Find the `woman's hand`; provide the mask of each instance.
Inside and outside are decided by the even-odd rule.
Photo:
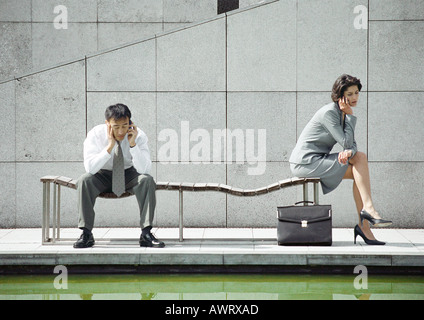
[[[136,145],[135,141],[138,134],[138,131],[136,126],[132,122],[128,131],[128,139],[130,147],[134,147]]]
[[[353,111],[346,97],[343,97],[339,99],[339,104],[340,110],[346,114],[352,115],[353,113]]]
[[[340,152],[338,155],[338,162],[343,165],[346,165],[348,163],[349,159],[352,155],[352,150],[347,150]]]

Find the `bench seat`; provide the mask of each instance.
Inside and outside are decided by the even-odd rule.
[[[318,188],[319,178],[301,178],[296,177],[285,179],[257,189],[244,189],[223,184],[217,183],[202,183],[180,182],[156,182],[156,190],[179,191],[179,240],[183,242],[183,192],[202,192],[209,191],[222,192],[234,196],[247,197],[258,196],[289,187],[299,185],[303,185],[303,201],[308,201],[308,184],[313,182],[314,190],[314,203],[318,205],[318,197],[319,193]],[[77,189],[77,180],[63,176],[57,176],[47,175],[39,179],[43,184],[43,201],[42,224],[42,244],[53,243],[60,240],[60,197],[61,187],[65,187],[73,189]],[[101,193],[99,197],[107,199],[125,198],[133,195],[129,192],[126,192],[119,197],[112,193]],[[50,237],[50,208],[52,208],[52,237]],[[51,185],[53,185],[53,200],[51,204]]]

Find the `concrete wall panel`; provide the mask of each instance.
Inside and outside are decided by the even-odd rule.
[[[354,9],[357,5],[363,5],[363,1],[357,0],[348,0],[344,1],[332,0],[320,1],[310,0],[298,1],[297,38],[298,43],[297,56],[297,90],[302,91],[325,91],[330,90],[336,78],[345,73],[353,75],[361,79],[364,89],[367,90],[367,30],[354,28],[354,22],[355,18]]]
[[[266,151],[265,158],[261,161],[288,161],[290,154],[296,143],[296,124],[293,120],[296,116],[296,94],[285,92],[238,92],[240,93],[229,92],[227,100],[228,107],[227,116],[228,127],[234,134],[235,130],[241,129],[245,139],[244,154],[247,155],[247,148],[254,150],[254,156],[260,156],[261,152],[258,151],[260,130],[265,130],[266,136]],[[254,146],[247,146],[247,129],[253,129],[254,137]],[[233,149],[233,162],[237,158],[235,146]],[[261,148],[263,143],[261,141]]]
[[[126,47],[119,50],[115,50],[87,58],[87,87],[88,91],[156,91],[155,40],[153,39]]]
[[[296,1],[279,1],[268,5],[228,16],[227,50],[228,76],[228,91],[296,91]]]
[[[16,109],[18,117],[16,119],[16,161],[68,161],[83,160],[80,152],[85,135],[85,69],[83,60],[70,64],[21,78],[18,82],[16,89]]]
[[[403,20],[424,19],[424,2],[420,0],[369,0],[369,16],[370,20]]]
[[[4,110],[0,119],[0,136],[2,137],[0,147],[0,162],[7,161],[16,161],[15,154],[16,150],[15,139],[16,114],[15,97],[15,81],[10,81],[0,85],[0,100],[2,105],[0,110]]]
[[[178,32],[166,34],[157,38],[157,59],[158,91],[224,91],[226,78],[225,59],[225,17],[212,21],[182,30]]]
[[[54,19],[57,17],[62,17],[65,12],[61,10],[56,13],[54,11],[57,6],[62,6],[66,7],[67,17],[68,22],[97,22],[97,0],[86,0],[82,1],[68,0],[62,0],[59,2],[55,0],[32,0],[32,21],[37,22],[50,22],[53,24]]]
[[[154,22],[163,20],[163,0],[127,0],[123,1],[119,0],[98,0],[98,22]]]
[[[210,18],[217,14],[217,0],[163,0],[163,7],[164,21],[173,22],[191,22],[205,19]]]
[[[46,175],[60,175],[70,177],[75,179],[85,172],[82,162],[60,162],[55,161],[51,162],[40,162],[16,163],[16,227],[41,227],[42,217],[42,196],[43,192],[42,185],[40,178]],[[77,194],[75,190],[67,188],[62,188],[61,195],[61,225],[64,227],[77,227],[78,223],[78,209]]]
[[[424,119],[423,113],[417,110],[417,106],[422,104],[424,97],[424,92],[369,92],[369,158],[373,161],[424,161],[424,156],[421,151],[424,147],[424,126],[422,126]]]
[[[398,228],[422,228],[424,224],[424,217],[422,207],[422,183],[424,176],[424,166],[423,162],[377,162],[370,165],[371,184],[374,202],[382,217],[394,221],[393,227]]]
[[[97,27],[95,23],[68,23],[68,29],[55,29],[52,23],[38,23],[33,25],[32,30],[32,58],[34,66],[47,67],[61,63],[70,59],[80,59],[84,57],[81,53],[84,52],[88,53],[97,51]]]
[[[224,161],[224,143],[222,142],[221,147],[217,149],[213,145],[214,129],[222,130],[226,128],[225,105],[226,104],[225,93],[219,92],[158,92],[157,97],[157,113],[158,117],[157,128],[158,135],[157,156],[158,161],[165,162],[173,161],[174,162],[213,162],[215,154],[219,162]]]
[[[144,38],[150,38],[154,35],[163,32],[163,23],[158,23],[97,23],[97,40],[98,50],[104,50],[109,48],[113,48],[119,45],[123,45],[134,41],[138,41]]]
[[[31,0],[2,0],[0,3],[0,21],[15,22],[31,22]]]
[[[370,83],[369,90],[374,91],[407,91],[424,90],[424,36],[424,21],[378,21],[370,22],[369,51],[369,79]]]
[[[1,45],[0,56],[1,65],[0,72],[0,79],[4,80],[9,78],[13,75],[20,74],[32,69],[31,30],[31,25],[26,23],[14,23],[0,22],[0,41]]]
[[[0,188],[0,228],[12,228],[16,226],[16,186],[16,164],[12,162],[0,162],[0,174],[2,181]]]

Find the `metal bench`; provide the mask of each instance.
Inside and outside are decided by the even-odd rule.
[[[242,189],[223,184],[215,183],[161,182],[156,183],[156,190],[167,190],[179,192],[179,241],[183,242],[183,231],[184,227],[183,220],[183,191],[195,192],[204,191],[216,191],[226,193],[235,196],[258,196],[296,185],[303,185],[303,200],[308,202],[308,183],[313,183],[313,195],[315,204],[319,204],[319,192],[318,188],[319,178],[296,178],[286,179],[258,189]],[[42,244],[53,243],[62,240],[60,236],[60,208],[61,188],[65,187],[73,189],[77,188],[77,180],[62,176],[43,176],[40,180],[43,184],[42,228]],[[129,197],[131,194],[127,192],[119,197],[112,193],[102,193],[98,197],[112,199]],[[50,237],[50,216],[51,222],[52,233]]]

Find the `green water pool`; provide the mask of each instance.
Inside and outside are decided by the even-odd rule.
[[[142,300],[195,300],[199,299],[210,300],[283,300],[291,299],[300,300],[341,300],[345,299],[366,300],[389,300],[393,299],[424,300],[424,276],[400,276],[370,275],[365,279],[358,280],[357,275],[242,275],[202,274],[179,275],[175,274],[126,274],[92,275],[70,274],[65,277],[58,278],[59,273],[50,275],[0,275],[0,300],[105,300],[109,299]]]

